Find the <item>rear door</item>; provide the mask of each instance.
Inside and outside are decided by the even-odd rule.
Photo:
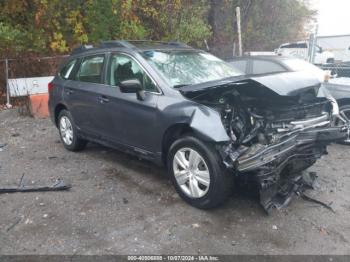
[[[73,117],[75,123],[80,130],[95,137],[102,137],[104,132],[103,125],[104,122],[108,121],[103,111],[104,107],[103,106],[106,101],[102,95],[104,86],[103,81],[103,76],[106,58],[106,54],[97,54],[95,55],[91,55],[80,59],[80,65],[76,70],[74,80],[67,81],[64,87],[64,99]]]

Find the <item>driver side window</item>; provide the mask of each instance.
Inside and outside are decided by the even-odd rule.
[[[139,65],[138,63],[131,58],[125,55],[119,54],[111,55],[111,59],[108,73],[109,81],[110,86],[119,86],[122,81],[128,80],[132,80],[136,79],[139,80],[142,86],[145,91],[158,92],[158,90],[155,85],[151,79],[146,73]]]

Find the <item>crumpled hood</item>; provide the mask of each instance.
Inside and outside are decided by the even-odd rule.
[[[188,86],[186,86],[179,88],[180,92],[186,96],[188,95],[193,96],[197,94],[202,94],[214,89],[231,86],[249,88],[249,86],[257,86],[264,87],[268,89],[278,95],[283,96],[296,96],[301,94],[313,88],[317,91],[321,84],[317,78],[311,77],[309,73],[303,72],[288,72],[284,73],[272,74],[267,75],[255,76],[243,76],[233,77],[221,80]]]

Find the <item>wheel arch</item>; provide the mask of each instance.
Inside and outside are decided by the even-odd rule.
[[[171,146],[177,139],[186,134],[190,134],[194,135],[195,131],[191,128],[189,124],[185,123],[177,123],[173,125],[169,127],[168,127],[164,133],[162,140],[162,154],[161,159],[163,164],[166,166],[167,160],[167,155],[169,150]]]
[[[54,110],[54,119],[56,127],[58,126],[58,117],[61,111],[64,110],[68,110],[67,106],[61,103],[60,103],[57,105],[56,106]]]

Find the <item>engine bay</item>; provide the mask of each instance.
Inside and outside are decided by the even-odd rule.
[[[231,89],[224,92],[215,94],[215,92],[208,95],[200,102],[206,105],[213,108],[219,112],[224,126],[234,146],[237,147],[242,145],[247,146],[251,146],[254,144],[268,145],[278,142],[290,133],[316,124],[325,125],[329,122],[330,115],[332,107],[330,102],[325,98],[318,98],[313,94],[308,93],[295,97],[280,97],[274,100],[268,99],[264,96],[259,97],[248,95],[243,95],[235,89]]]

